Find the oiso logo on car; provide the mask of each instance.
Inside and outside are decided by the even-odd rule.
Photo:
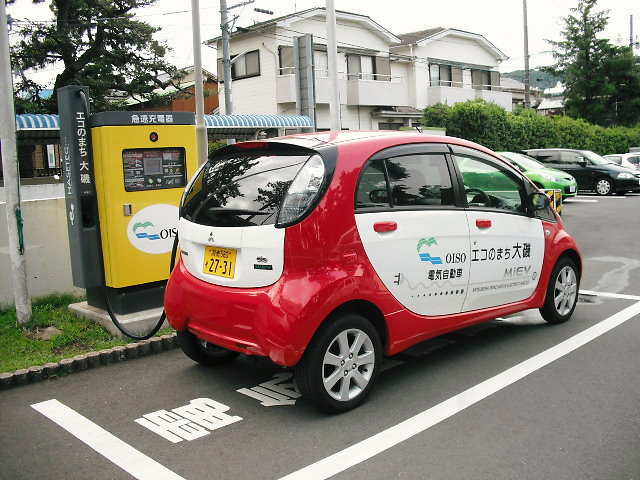
[[[163,254],[171,251],[174,239],[177,233],[178,217],[178,207],[166,204],[157,204],[142,209],[133,216],[130,221],[127,228],[127,235],[130,242],[134,247],[143,252],[153,254]]]

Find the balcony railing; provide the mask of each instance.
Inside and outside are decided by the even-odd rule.
[[[393,83],[397,83],[404,84],[403,77],[391,75],[370,73],[353,73],[347,75],[347,79],[351,81],[352,80],[377,81],[385,81]]]
[[[470,88],[476,90],[482,90],[503,91],[503,88],[499,85],[491,85],[479,84],[465,85],[461,82],[457,82],[446,80],[430,80],[430,87],[443,87],[466,88]]]

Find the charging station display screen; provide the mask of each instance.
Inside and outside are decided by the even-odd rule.
[[[126,192],[174,188],[180,188],[186,186],[186,177],[185,148],[141,148],[139,149],[126,149],[122,152],[124,176],[124,184]]]

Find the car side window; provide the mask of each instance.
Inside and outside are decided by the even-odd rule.
[[[547,163],[558,163],[559,161],[559,156],[558,152],[552,152],[540,151],[536,153],[536,157],[535,158],[539,161],[546,164]]]
[[[386,179],[383,160],[373,160],[365,167],[360,178],[356,198],[356,208],[379,207],[388,207],[390,206]]]
[[[466,155],[456,154],[454,160],[462,176],[468,207],[492,208],[514,212],[524,213],[523,200],[525,193],[523,182],[510,171],[498,164],[485,159]]]
[[[627,159],[629,163],[636,165],[636,166],[640,164],[640,156],[631,156]]]
[[[445,156],[441,154],[426,154],[422,155],[410,155],[385,159],[392,197],[392,204],[399,207],[408,206],[443,206],[454,205],[454,199],[451,179]]]
[[[576,152],[561,152],[561,162],[564,164],[568,164],[577,165],[584,161],[584,157],[578,153]]]

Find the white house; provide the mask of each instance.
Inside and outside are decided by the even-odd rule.
[[[396,36],[366,15],[337,11],[336,33],[338,50],[338,70],[342,125],[344,129],[396,129],[418,123],[426,106],[441,102],[449,104],[479,97],[495,102],[511,111],[511,93],[501,92],[497,67],[506,56],[481,35],[457,30],[439,28]],[[296,89],[293,62],[293,37],[308,34],[313,34],[317,126],[320,131],[329,128],[329,91],[325,8],[312,8],[239,29],[231,36],[231,57],[241,55],[232,68],[233,114],[296,114]],[[222,43],[220,37],[208,41],[218,47],[218,78],[223,78],[221,69]],[[224,88],[220,87],[220,113],[224,113]]]

